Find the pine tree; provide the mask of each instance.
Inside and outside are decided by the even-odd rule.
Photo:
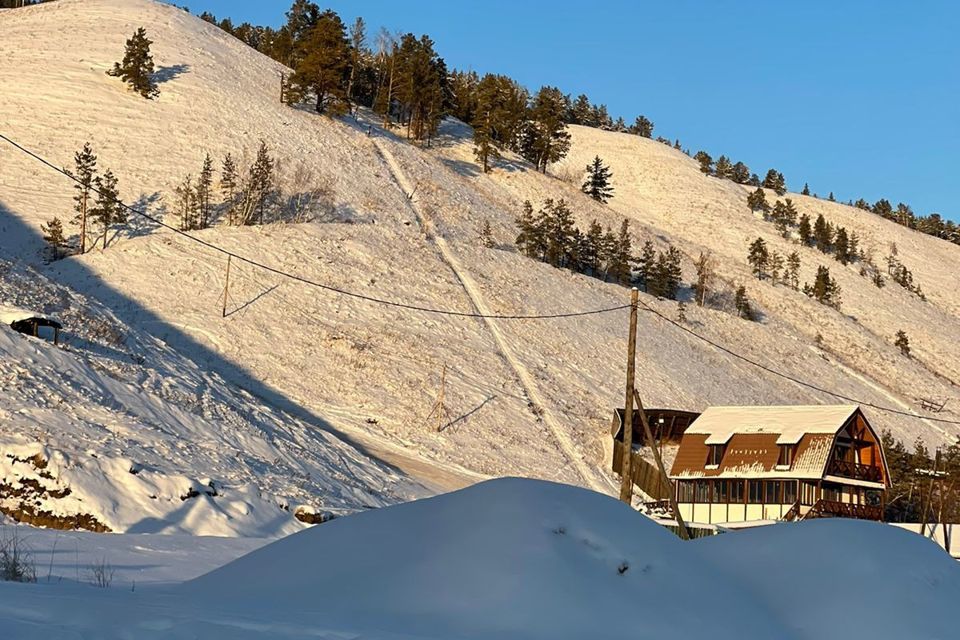
[[[354,22],[350,29],[350,69],[346,93],[346,99],[348,104],[352,104],[354,99],[355,87],[357,83],[357,78],[366,48],[366,24],[363,18],[358,16]]]
[[[231,154],[227,153],[223,160],[220,175],[220,188],[223,206],[227,207],[228,217],[228,224],[232,226],[236,224],[235,216],[238,181],[238,173]]]
[[[515,243],[520,251],[528,257],[534,258],[538,257],[535,252],[535,248],[538,243],[536,237],[537,232],[533,208],[529,200],[524,202],[520,215],[516,218],[516,225],[518,228],[518,234]]]
[[[121,224],[127,222],[120,203],[116,178],[109,169],[103,175],[95,178],[97,196],[95,205],[90,211],[90,218],[100,226],[103,248],[107,248],[107,235],[109,227],[114,224]]]
[[[682,257],[678,249],[671,245],[668,249],[666,253],[660,253],[658,257],[656,271],[657,290],[656,295],[670,299],[676,299],[682,279]]]
[[[836,232],[833,243],[835,258],[844,265],[848,264],[851,260],[851,256],[849,252],[849,240],[845,227],[839,227]]]
[[[213,163],[209,154],[206,154],[196,185],[195,192],[197,200],[198,214],[198,227],[201,229],[207,228],[210,224],[212,205]]]
[[[801,195],[808,196],[810,196],[811,191],[810,193],[809,185],[805,182],[804,185]]]
[[[833,202],[837,201],[836,200],[833,192],[831,190],[828,195],[828,201]]]
[[[813,234],[813,238],[817,248],[822,252],[826,253],[830,251],[833,244],[833,232],[832,228],[826,221],[823,215],[819,214],[814,224]]]
[[[496,140],[496,133],[498,126],[498,117],[500,109],[499,83],[497,77],[488,73],[479,83],[476,94],[476,112],[472,122],[473,126],[474,152],[477,159],[481,164],[484,173],[489,172],[490,160],[500,157],[500,153]]]
[[[748,254],[748,261],[752,268],[752,272],[761,280],[763,279],[769,266],[770,254],[765,241],[758,237],[750,246]]]
[[[815,299],[819,302],[839,309],[841,302],[840,296],[841,292],[840,287],[831,276],[828,268],[822,265],[818,267],[814,284],[812,286],[808,284],[804,286],[804,292]]]
[[[75,153],[75,169],[72,175],[75,179],[74,188],[78,191],[74,198],[76,215],[73,220],[73,224],[80,224],[80,243],[79,252],[83,255],[86,251],[86,244],[88,229],[88,219],[91,196],[94,186],[97,159],[89,143],[85,143],[81,151]]]
[[[714,173],[715,176],[722,179],[728,179],[732,177],[733,173],[733,166],[730,161],[725,155],[721,155],[716,162]]]
[[[761,212],[765,215],[770,211],[770,207],[766,199],[765,191],[762,188],[758,187],[755,191],[749,194],[747,199],[747,203],[752,212]]]
[[[546,252],[546,261],[557,268],[568,266],[571,250],[573,246],[573,236],[575,228],[572,214],[563,198],[555,202],[548,199],[543,206],[547,221],[546,236],[547,245]]]
[[[901,329],[896,333],[895,346],[899,348],[902,354],[907,357],[910,357],[911,349],[909,343],[909,339],[906,333]]]
[[[645,292],[652,293],[651,288],[651,282],[654,277],[654,271],[656,263],[656,253],[653,243],[648,240],[643,243],[640,255],[636,262],[637,266],[637,284],[642,287]]]
[[[603,239],[603,228],[595,218],[589,225],[587,234],[583,237],[583,244],[579,253],[581,266],[584,272],[592,276],[596,277],[600,270],[600,252]]]
[[[778,196],[786,195],[786,187],[784,178],[782,174],[771,168],[764,179],[763,184],[765,188],[773,189]]]
[[[809,217],[806,213],[800,216],[798,227],[798,232],[802,244],[808,246],[812,244],[814,240],[814,236]]]
[[[192,175],[187,175],[175,191],[177,198],[177,210],[180,217],[180,229],[184,231],[193,230],[196,226],[196,198]]]
[[[159,90],[153,78],[154,68],[150,47],[152,41],[148,39],[144,28],[140,27],[126,43],[124,56],[122,62],[115,63],[113,68],[107,72],[110,76],[118,77],[129,84],[131,88],[143,97],[149,99],[159,96]]]
[[[488,219],[485,219],[479,235],[480,235],[480,240],[484,247],[491,249],[496,247],[496,243],[493,237],[492,229]]]
[[[679,301],[677,308],[677,318],[678,322],[682,323],[686,323],[686,305],[683,301]]]
[[[707,175],[712,175],[713,171],[713,159],[709,154],[701,150],[695,154],[694,158],[699,163],[701,172]]]
[[[634,124],[630,127],[630,132],[645,138],[652,138],[654,127],[654,123],[642,115],[636,117]]]
[[[874,270],[872,277],[872,282],[878,289],[882,289],[885,285],[885,281],[882,275],[879,270]]]
[[[605,203],[613,196],[614,189],[610,183],[612,173],[608,167],[604,166],[600,157],[596,156],[593,162],[586,167],[587,177],[581,188],[582,191],[598,202]]]
[[[794,251],[787,257],[786,268],[786,282],[793,290],[798,290],[800,281],[799,272],[801,265],[801,260],[798,251]]]
[[[588,97],[581,93],[575,100],[571,106],[568,121],[572,124],[587,126],[594,126],[592,107]]]
[[[745,286],[741,285],[737,289],[735,295],[735,306],[738,317],[752,321],[754,320],[754,316],[747,294]]]
[[[781,277],[785,264],[783,256],[774,250],[770,255],[769,264],[771,283],[775,286],[781,281]]]
[[[564,103],[563,94],[555,87],[542,87],[533,99],[529,112],[529,120],[522,136],[521,149],[525,158],[532,162],[539,171],[545,173],[548,165],[556,162],[565,157],[570,148],[570,138],[564,118]]]
[[[347,38],[346,28],[337,14],[328,10],[320,14],[316,22],[303,37],[300,47],[304,53],[299,59],[289,80],[289,93],[292,101],[300,101],[311,93],[315,100],[315,109],[317,113],[330,113],[336,115],[344,113],[347,108],[347,87],[351,55]]]
[[[269,207],[274,187],[274,161],[265,142],[261,141],[255,162],[251,165],[249,179],[255,208],[258,212],[260,225],[264,224],[264,211]]]
[[[53,260],[59,260],[64,254],[63,250],[66,245],[66,239],[64,233],[62,222],[58,217],[53,217],[46,225],[42,225],[41,228],[43,234],[43,238],[50,246],[53,252]]]
[[[610,264],[608,270],[608,276],[612,278],[614,282],[624,285],[628,285],[631,280],[631,264],[633,260],[632,249],[632,239],[629,230],[629,219],[624,219],[621,224],[621,227],[611,254]]]
[[[732,169],[731,179],[738,184],[747,185],[750,181],[750,172],[748,166],[742,162],[737,162]]]

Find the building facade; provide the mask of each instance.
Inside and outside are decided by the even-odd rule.
[[[880,521],[883,516],[885,492],[889,485],[889,475],[880,440],[857,405],[822,406],[711,407],[698,417],[684,433],[670,474],[674,484],[680,515],[688,522],[716,524],[837,516]]]

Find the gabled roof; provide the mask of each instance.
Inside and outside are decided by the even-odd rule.
[[[806,435],[835,435],[860,408],[855,405],[814,405],[810,406],[749,406],[709,407],[687,428],[686,433],[706,436],[705,444],[710,445],[726,444],[734,434],[773,434],[777,435],[776,444],[797,444]]]

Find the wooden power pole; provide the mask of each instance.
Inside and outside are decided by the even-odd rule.
[[[634,390],[635,399],[643,428],[646,441],[652,452],[663,481],[668,490],[669,500],[674,517],[677,522],[681,539],[690,540],[690,534],[679,511],[673,484],[667,473],[658,447],[653,438],[651,429],[640,397],[638,392]]]
[[[632,506],[633,483],[632,472],[633,411],[635,376],[636,341],[638,296],[638,288],[632,288],[631,296],[626,379],[626,387],[624,411],[622,460],[621,465],[621,485],[620,500]]]
[[[226,272],[225,286],[223,294],[222,317],[225,318],[228,298],[229,285],[229,281],[231,261],[231,257],[229,254],[228,257]]]

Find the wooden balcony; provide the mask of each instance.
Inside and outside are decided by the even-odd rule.
[[[880,506],[876,506],[853,504],[824,500],[819,500],[811,509],[803,519],[810,519],[824,517],[837,517],[878,521],[881,521],[883,517],[883,510]]]
[[[827,471],[828,475],[833,475],[863,481],[881,483],[883,482],[882,471],[880,467],[859,464],[838,459],[834,459],[830,461]]]

